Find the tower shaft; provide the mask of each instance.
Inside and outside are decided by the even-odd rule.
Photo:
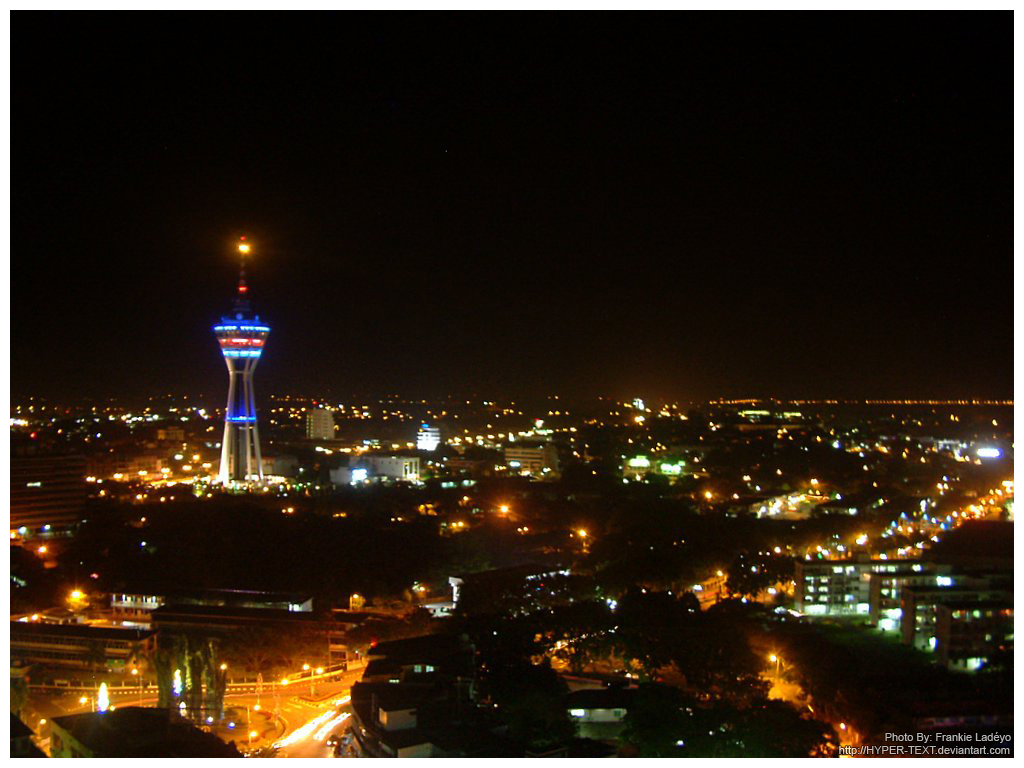
[[[225,356],[229,374],[229,387],[219,473],[220,482],[224,484],[235,482],[261,482],[263,478],[262,459],[260,449],[253,383],[253,373],[259,358],[255,357],[238,358]]]

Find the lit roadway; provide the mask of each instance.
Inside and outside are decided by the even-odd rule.
[[[252,740],[253,749],[276,744],[278,757],[330,757],[325,741],[333,733],[343,731],[347,722],[350,685],[362,676],[360,668],[347,673],[333,680],[316,682],[316,698],[311,697],[310,683],[292,682],[288,687],[266,685],[258,699],[255,691],[225,694],[225,707],[248,708],[253,712],[258,702],[263,712],[271,714],[277,729]],[[39,720],[94,711],[93,693],[85,694],[81,691],[71,691],[58,696],[33,690],[28,706],[29,725],[40,734],[49,732]],[[111,692],[110,702],[113,707],[141,706],[154,707],[158,700],[148,691],[143,696],[133,692]],[[226,740],[233,740],[241,751],[249,749],[248,734],[240,722],[237,737],[219,735]]]

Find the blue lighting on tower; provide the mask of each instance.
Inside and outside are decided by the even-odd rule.
[[[251,252],[251,245],[243,236],[237,245],[242,261],[233,316],[223,318],[213,328],[229,372],[229,385],[219,475],[219,481],[225,485],[261,482],[263,477],[253,385],[253,374],[271,329],[251,312],[245,275],[244,258]]]

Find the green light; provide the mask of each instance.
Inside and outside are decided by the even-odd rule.
[[[637,457],[633,458],[628,461],[628,466],[634,468],[646,468],[650,467],[650,463],[648,459],[642,456]]]

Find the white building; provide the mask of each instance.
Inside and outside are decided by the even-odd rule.
[[[437,427],[431,427],[423,423],[417,434],[417,438],[416,445],[418,450],[434,451],[441,442],[440,429]]]
[[[336,468],[330,471],[330,481],[336,485],[357,484],[366,481],[381,480],[420,483],[420,462],[419,457],[384,455],[364,455],[357,458],[353,458],[349,466]]]
[[[529,445],[516,443],[504,447],[504,460],[510,470],[518,474],[527,474],[537,476],[558,472],[559,466],[557,450],[553,444]]]
[[[333,414],[331,411],[321,408],[308,411],[306,415],[306,435],[307,439],[319,440],[333,440],[335,436],[335,428]]]

